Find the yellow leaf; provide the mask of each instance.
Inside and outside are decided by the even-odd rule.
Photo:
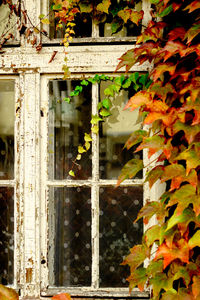
[[[70,176],[75,177],[75,175],[73,170],[70,170],[69,173]]]
[[[50,24],[50,21],[47,19],[43,19],[40,21],[44,24]]]
[[[89,150],[90,148],[90,142],[86,142],[85,145],[86,150]]]
[[[82,146],[78,146],[78,153],[81,153],[79,154],[86,152],[86,151]]]
[[[98,134],[99,130],[98,126],[96,125],[94,125],[91,129],[92,132],[96,134]]]
[[[85,142],[89,142],[93,140],[92,139],[90,135],[90,134],[85,133],[85,134],[84,138]]]
[[[111,4],[111,1],[109,0],[103,0],[101,4],[100,2],[97,6],[97,10],[101,12],[107,13],[108,15],[108,10]]]

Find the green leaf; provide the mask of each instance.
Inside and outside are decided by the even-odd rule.
[[[132,253],[128,255],[123,262],[122,265],[124,265],[128,264],[130,267],[132,272],[143,263],[146,258],[149,257],[150,253],[150,250],[143,245],[137,245],[130,249],[131,252]]]
[[[170,5],[161,12],[158,16],[160,17],[164,17],[168,15],[173,9],[172,3],[171,5]]]
[[[46,16],[44,14],[40,14],[39,17],[41,19],[42,19]]]
[[[62,9],[62,5],[60,4],[56,5],[53,5],[53,10],[61,10]]]
[[[109,98],[105,98],[104,100],[103,98],[102,105],[102,106],[106,108],[108,110],[109,110],[112,104],[110,99]]]
[[[83,88],[82,86],[76,86],[75,88],[75,92],[76,91],[82,92]]]
[[[175,211],[171,218],[168,221],[167,227],[166,231],[170,229],[174,226],[181,223],[185,223],[185,225],[189,224],[190,222],[195,220],[195,216],[193,211],[189,208],[187,208],[181,213],[183,214],[177,214],[176,209]]]
[[[141,267],[137,269],[136,269],[127,280],[129,281],[129,287],[130,291],[137,286],[141,290],[139,291],[143,291],[147,280],[146,269],[142,267]]]
[[[76,96],[80,95],[79,94],[79,91],[77,90],[73,91],[70,93],[70,95],[71,97]]]
[[[143,137],[147,136],[147,131],[143,130],[137,130],[133,132],[125,144],[124,148],[125,146],[128,150],[133,146],[139,143],[143,140]]]
[[[200,230],[196,231],[196,232],[189,241],[188,244],[191,249],[197,246],[200,247]]]
[[[147,246],[149,247],[157,240],[159,240],[160,236],[160,229],[161,229],[159,225],[155,225],[153,226],[148,229],[147,230],[144,235],[144,238]]]
[[[143,169],[143,161],[139,159],[132,159],[127,163],[126,163],[124,167],[122,169],[120,176],[118,178],[117,186],[119,186],[121,182],[125,180],[125,179],[129,179],[134,177],[137,173]]]
[[[44,24],[50,24],[50,23],[49,19],[45,18],[47,19],[41,19],[41,22]]]
[[[105,109],[101,109],[101,111],[99,113],[101,116],[106,117],[110,116],[112,114],[107,110]]]
[[[114,94],[114,90],[113,85],[108,86],[104,91],[104,94],[107,96],[112,96],[113,98]]]
[[[147,182],[149,182],[149,187],[151,188],[155,182],[159,179],[161,179],[162,175],[164,171],[163,169],[165,168],[162,166],[158,166],[154,167],[152,170],[151,169],[148,173],[146,177],[145,182],[149,181]]]
[[[92,12],[93,8],[92,3],[91,4],[87,3],[82,3],[80,0],[79,5],[81,13],[88,13]]]
[[[69,173],[70,176],[75,177],[75,175],[73,170],[70,170]]]
[[[85,80],[82,80],[80,84],[86,86],[90,83],[89,82]]]
[[[71,99],[69,97],[65,97],[64,100],[65,101],[69,103],[70,103]]]

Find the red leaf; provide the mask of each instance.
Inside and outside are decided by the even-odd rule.
[[[141,106],[148,103],[149,101],[150,103],[151,97],[151,93],[150,93],[146,91],[141,91],[137,93],[137,94],[130,98],[127,104],[124,108],[124,109],[131,108],[131,112],[132,111]]]
[[[186,31],[183,27],[177,27],[175,28],[169,32],[168,37],[169,35],[169,41],[176,40],[178,38],[180,38],[182,41],[185,35]]]
[[[173,246],[171,249],[164,243],[160,246],[159,246],[155,256],[155,260],[160,259],[162,256],[164,259],[164,270],[173,260],[178,259],[180,259],[182,262],[189,263],[189,248],[187,242],[183,239],[182,239],[177,242],[177,245],[173,244]]]
[[[168,72],[171,74],[169,75],[173,75],[175,71],[176,67],[177,66],[169,63],[161,63],[157,66],[156,66],[152,74],[153,76],[154,81],[155,81],[159,78],[160,78],[163,73]]]
[[[187,6],[184,10],[189,10],[189,13],[194,12],[192,11],[196,10],[200,8],[200,1],[198,0],[196,0],[194,1]]]

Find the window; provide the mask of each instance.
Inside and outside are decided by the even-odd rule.
[[[129,272],[119,264],[132,245],[140,241],[143,230],[143,223],[131,224],[142,204],[149,198],[149,192],[143,181],[142,171],[136,179],[124,181],[119,188],[115,188],[120,169],[130,157],[130,152],[121,151],[122,146],[133,129],[136,117],[132,112],[120,110],[131,95],[131,91],[122,93],[116,99],[111,118],[99,126],[99,136],[93,135],[92,147],[74,167],[76,177],[72,178],[67,174],[72,166],[78,145],[82,142],[84,132],[90,131],[90,119],[97,111],[97,105],[103,96],[103,91],[108,83],[103,81],[99,84],[86,86],[82,93],[69,104],[62,101],[82,78],[93,77],[95,73],[113,75],[120,55],[133,47],[134,38],[130,37],[130,28],[125,29],[123,38],[109,36],[109,22],[103,28],[91,23],[91,36],[79,37],[68,49],[68,63],[71,73],[70,80],[62,80],[65,54],[62,47],[58,43],[59,36],[55,36],[54,27],[47,28],[51,32],[53,39],[47,42],[43,37],[43,49],[38,53],[20,36],[20,46],[7,47],[4,54],[0,57],[1,66],[0,77],[0,199],[1,203],[0,228],[0,265],[1,283],[10,285],[20,292],[22,299],[44,299],[62,291],[67,292],[74,296],[87,297],[128,297],[128,287],[125,279]],[[32,23],[38,24],[38,16],[48,10],[49,5],[48,1],[30,0],[23,0]],[[136,289],[132,294],[133,298],[150,296],[148,291],[141,293]],[[134,71],[147,72],[149,65],[134,66]],[[143,8],[146,12],[145,23],[148,18],[148,1],[143,0]],[[50,64],[49,62],[55,50],[57,54]],[[140,157],[146,160],[146,155],[139,152]],[[150,196],[156,198],[156,190]]]

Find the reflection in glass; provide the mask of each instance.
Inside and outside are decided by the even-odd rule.
[[[142,151],[137,153],[133,153],[134,149],[133,147],[128,151],[127,149],[123,149],[124,145],[131,133],[135,130],[140,128],[140,123],[136,124],[138,117],[138,111],[123,110],[126,103],[130,97],[129,93],[126,91],[121,91],[119,95],[113,101],[113,106],[111,109],[111,113],[112,115],[108,117],[104,123],[100,123],[100,160],[99,164],[100,172],[100,178],[105,179],[117,179],[123,166],[132,158],[142,158]],[[105,97],[104,92],[105,88],[109,85],[109,82],[102,82],[100,86],[100,98],[102,101]],[[142,178],[142,172],[139,172],[135,178]]]
[[[13,266],[14,262],[14,188],[0,187],[0,284],[13,284],[13,274],[14,270]]]
[[[73,162],[77,154],[78,146],[84,143],[84,132],[90,132],[91,106],[91,86],[89,85],[85,87],[80,95],[73,97],[70,103],[66,102],[64,99],[69,96],[70,92],[75,88],[79,81],[53,80],[49,82],[49,92],[50,96],[49,101],[49,145],[48,143],[49,161],[48,170],[50,179],[63,179],[68,178],[68,174],[71,168],[75,171],[75,175],[74,179],[88,179],[91,175],[91,149],[86,152],[88,153],[83,153],[81,161]]]
[[[99,27],[99,33],[100,37],[110,37],[112,36],[117,38],[124,37],[132,37],[137,36],[141,34],[141,24],[140,22],[138,26],[129,20],[124,24],[121,18],[117,15],[118,11],[122,9],[123,7],[125,8],[129,7],[131,9],[138,11],[142,10],[142,2],[134,1],[128,1],[112,0],[111,3],[109,10],[115,15],[114,18],[109,15],[107,16],[106,21],[106,22],[100,24]],[[113,33],[111,32],[113,32],[112,27],[117,31]]]
[[[15,102],[14,85],[14,81],[10,80],[0,80],[0,179],[14,179],[14,133],[15,111]]]
[[[90,14],[86,13],[82,13],[81,15],[79,14],[74,18],[76,19],[72,22],[76,24],[73,28],[73,29],[75,32],[74,38],[78,38],[91,37],[92,33],[92,19]],[[55,39],[64,38],[66,26],[64,23],[62,23],[63,27],[61,28],[56,28],[56,27],[58,24],[58,20],[59,19],[55,18],[55,13],[51,8],[51,4],[52,6],[53,2],[54,1],[50,0],[50,25],[49,29],[50,39]]]
[[[142,221],[140,221],[135,224],[132,223],[136,218],[137,214],[141,208],[143,203],[143,190],[142,186],[136,186],[138,187],[124,188],[101,187],[100,190],[100,260],[100,287],[123,287],[128,285],[126,279],[129,274],[129,268],[125,266],[120,265],[126,255],[129,254],[129,250],[133,245],[141,242],[143,231]]]
[[[49,261],[54,261],[54,266],[52,282],[50,284],[58,286],[91,286],[91,197],[90,188],[75,187],[77,188],[55,188],[49,190],[51,204],[53,204],[51,214],[49,217],[50,222],[49,227],[54,234],[52,244],[49,248],[49,256],[52,255],[52,257],[49,257]],[[54,253],[52,253],[52,247],[54,247]]]
[[[2,4],[1,5],[2,1],[0,1],[0,36],[4,35],[4,34],[8,35],[9,33],[13,33],[14,35],[14,32],[13,32],[16,21],[16,18],[13,11],[11,15],[10,12],[10,10],[8,5],[6,4]]]

